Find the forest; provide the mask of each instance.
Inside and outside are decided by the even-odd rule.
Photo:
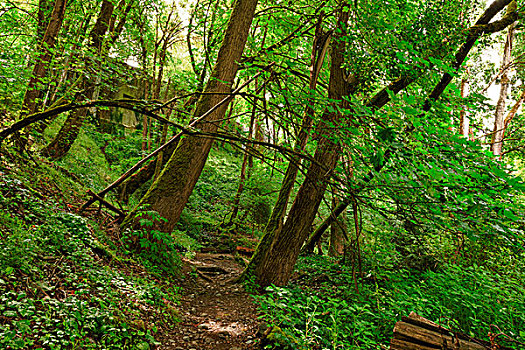
[[[521,41],[524,0],[29,0],[0,0],[0,349],[135,349],[212,350],[269,349],[289,350],[385,349],[398,350],[467,349],[474,350],[525,349],[525,183],[521,177],[525,155],[525,42]]]

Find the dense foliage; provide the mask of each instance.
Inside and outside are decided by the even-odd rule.
[[[280,286],[257,286],[262,271],[248,267],[240,280],[255,297],[268,330],[261,339],[262,347],[280,349],[369,349],[388,344],[395,322],[412,311],[454,330],[481,339],[490,339],[517,349],[525,343],[524,229],[523,132],[522,1],[479,1],[334,1],[199,0],[195,1],[29,0],[0,2],[0,336],[0,347],[8,349],[152,348],[177,321],[176,308],[185,262],[201,248],[232,252],[257,250],[251,264],[260,267],[271,253],[296,270],[290,278],[280,271],[263,271]],[[257,4],[243,47],[226,47],[238,4]],[[242,59],[230,63],[232,81],[221,81],[218,57],[225,62],[234,48]],[[224,96],[212,121],[197,113],[212,97]],[[305,238],[326,222],[332,229],[310,239],[319,256],[307,248],[295,263]],[[198,167],[182,153],[213,139],[204,150]],[[190,179],[185,187],[165,169],[184,169]],[[160,207],[182,207],[178,214],[159,214]],[[161,205],[165,197],[181,198],[179,191],[190,199]],[[143,204],[152,188],[161,188],[158,196]],[[283,211],[273,226],[267,223],[280,206]],[[292,184],[291,195],[283,195],[286,181]],[[90,197],[101,206],[82,206]],[[137,164],[131,176],[119,177]],[[225,91],[208,90],[223,83]],[[173,229],[162,229],[175,217]],[[152,160],[140,161],[154,151]],[[295,166],[299,174],[288,177]]]
[[[494,271],[485,266],[453,264],[443,266],[436,271],[427,270],[423,272],[398,267],[389,269],[382,265],[380,271],[375,271],[365,262],[365,275],[356,291],[353,287],[352,271],[348,267],[335,264],[327,258],[317,257],[303,259],[297,266],[297,277],[288,288],[268,287],[268,294],[259,298],[266,322],[276,326],[269,338],[285,348],[298,349],[372,349],[388,342],[395,323],[400,317],[413,311],[435,320],[444,327],[465,333],[472,337],[487,339],[488,334],[502,332],[514,340],[523,342],[525,322],[523,311],[523,276],[515,273],[508,275],[506,271]],[[521,269],[521,262],[515,262],[513,268]]]
[[[0,281],[2,322],[0,326],[0,343],[2,348],[13,349],[46,348],[51,349],[87,348],[92,349],[118,349],[135,347],[144,348],[148,343],[155,344],[154,333],[178,319],[175,310],[179,291],[173,289],[153,275],[148,275],[140,265],[124,255],[116,255],[117,245],[100,229],[98,222],[79,216],[71,211],[71,196],[62,197],[62,188],[79,188],[75,182],[47,165],[36,170],[17,166],[17,171],[10,170],[12,165],[4,162],[0,186],[1,230]]]

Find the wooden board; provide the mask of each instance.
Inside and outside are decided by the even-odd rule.
[[[486,350],[485,346],[472,342],[464,340],[438,332],[423,328],[419,326],[404,322],[405,321],[400,321],[395,324],[394,330],[395,338],[411,341],[414,343],[433,346],[437,349],[471,350]]]
[[[390,350],[492,350],[490,342],[478,339],[474,339],[462,333],[449,330],[436,323],[422,317],[413,312],[407,317],[402,317],[402,320],[396,323],[390,345]],[[512,350],[509,348],[501,346],[497,349],[506,350]]]

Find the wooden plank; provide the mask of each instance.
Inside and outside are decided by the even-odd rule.
[[[404,316],[402,317],[402,321],[423,328],[436,332],[441,333],[439,334],[451,335],[450,331],[436,323],[424,318],[413,312],[412,311],[408,317]]]
[[[441,348],[417,344],[412,342],[394,338],[394,339],[391,340],[390,346],[390,350],[438,350]]]
[[[394,338],[399,339],[398,335],[402,336],[403,339],[413,339],[419,344],[427,344],[438,348],[458,350],[486,350],[487,348],[482,345],[468,341],[451,337],[452,336],[447,335],[411,324],[403,321],[396,322],[394,329]]]
[[[440,325],[425,318],[421,316],[414,312],[411,312],[408,317],[402,317],[402,320],[408,323],[434,331],[438,333],[443,334],[449,336],[453,336],[453,338],[458,338],[467,342],[468,343],[473,343],[482,346],[486,349],[491,349],[491,343],[485,340],[473,338],[463,333],[449,330]],[[512,350],[512,348],[507,347],[499,345],[499,350]]]
[[[419,321],[420,322],[424,324],[428,324],[430,326],[437,328],[442,328],[440,325],[423,317],[413,311],[409,314],[408,318]]]

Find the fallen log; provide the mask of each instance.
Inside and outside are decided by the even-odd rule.
[[[512,350],[508,348],[482,340],[470,337],[460,332],[455,332],[445,328],[412,312],[408,317],[402,317],[402,320],[397,322],[393,331],[393,337],[390,343],[390,350],[435,350],[439,349],[444,350],[491,350],[495,349],[504,350]]]

